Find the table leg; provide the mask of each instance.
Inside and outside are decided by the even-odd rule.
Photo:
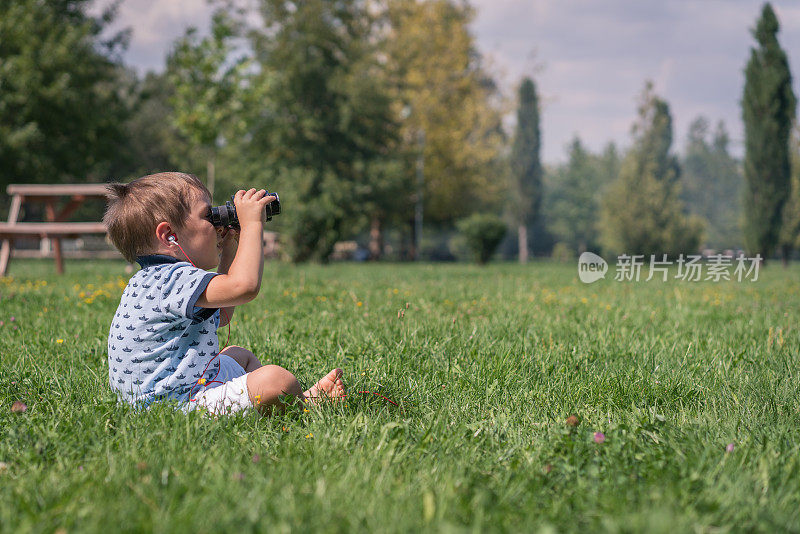
[[[55,260],[56,264],[56,270],[59,275],[64,273],[62,254],[61,239],[56,237],[57,238],[51,238],[51,243],[53,247]]]
[[[9,238],[10,239],[4,239],[0,248],[0,277],[5,276],[7,272],[8,264],[10,260],[11,252],[13,245],[13,240]]]
[[[57,237],[50,238],[52,248],[53,248],[57,274],[63,274],[64,272],[61,243],[61,239]],[[46,204],[46,217],[49,222],[56,222],[58,219],[55,209],[55,200],[48,200]]]
[[[10,260],[11,252],[13,245],[13,240],[9,238],[3,240],[0,249],[0,276],[5,276],[7,271],[8,264]],[[13,195],[8,218],[8,223],[13,224],[17,222],[23,198],[20,194]]]

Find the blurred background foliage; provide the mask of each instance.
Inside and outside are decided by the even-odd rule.
[[[692,253],[704,249],[793,254],[800,234],[800,145],[797,134],[785,142],[782,137],[794,119],[794,96],[784,82],[792,79],[777,41],[778,22],[767,3],[752,36],[756,39],[744,97],[756,95],[755,105],[778,108],[769,125],[745,120],[750,173],[745,181],[744,163],[731,156],[725,124],[710,125],[702,115],[693,120],[682,155],[674,152],[671,107],[645,80],[628,150],[609,144],[601,154],[587,151],[578,135],[566,148],[566,162],[553,166],[541,165],[540,101],[534,79],[520,80],[518,95],[503,95],[468,29],[475,12],[468,2],[449,0],[257,0],[257,18],[231,1],[217,1],[207,36],[191,28],[171,46],[162,72],[137,73],[121,60],[130,32],[108,35],[115,9],[90,17],[90,0],[11,0],[0,4],[0,216],[6,217],[9,200],[4,191],[9,183],[37,183],[125,181],[154,172],[179,169],[200,176],[221,203],[240,187],[263,187],[280,192],[286,213],[272,222],[293,261],[328,261],[341,241],[356,241],[364,259],[456,259],[462,256],[478,215],[490,215],[507,226],[495,255],[527,261],[528,253],[570,258],[584,251],[633,254]],[[776,160],[774,144],[786,147],[787,164],[763,170],[759,162]],[[756,152],[767,145],[773,150],[757,157]]]

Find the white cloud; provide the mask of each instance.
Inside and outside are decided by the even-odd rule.
[[[202,30],[208,27],[213,9],[206,0],[126,0],[120,5],[118,13],[111,30],[116,31],[128,27],[132,29],[131,43],[125,56],[126,62],[141,72],[149,70],[163,71],[166,56],[172,44],[190,27],[196,27]],[[107,0],[100,0],[94,6],[94,10],[98,12],[111,3]]]

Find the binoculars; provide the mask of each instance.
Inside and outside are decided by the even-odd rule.
[[[231,201],[226,201],[225,205],[215,207],[211,207],[210,213],[207,219],[216,227],[231,227],[238,230],[240,226],[234,202],[234,197],[232,194]],[[271,221],[272,217],[281,213],[280,201],[277,193],[266,192],[265,196],[276,196],[275,200],[266,205],[265,210],[265,221]]]

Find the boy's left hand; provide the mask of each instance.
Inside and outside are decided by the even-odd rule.
[[[232,228],[226,227],[221,229],[223,239],[222,244],[221,263],[227,259],[229,264],[235,256],[238,246],[239,232]]]

